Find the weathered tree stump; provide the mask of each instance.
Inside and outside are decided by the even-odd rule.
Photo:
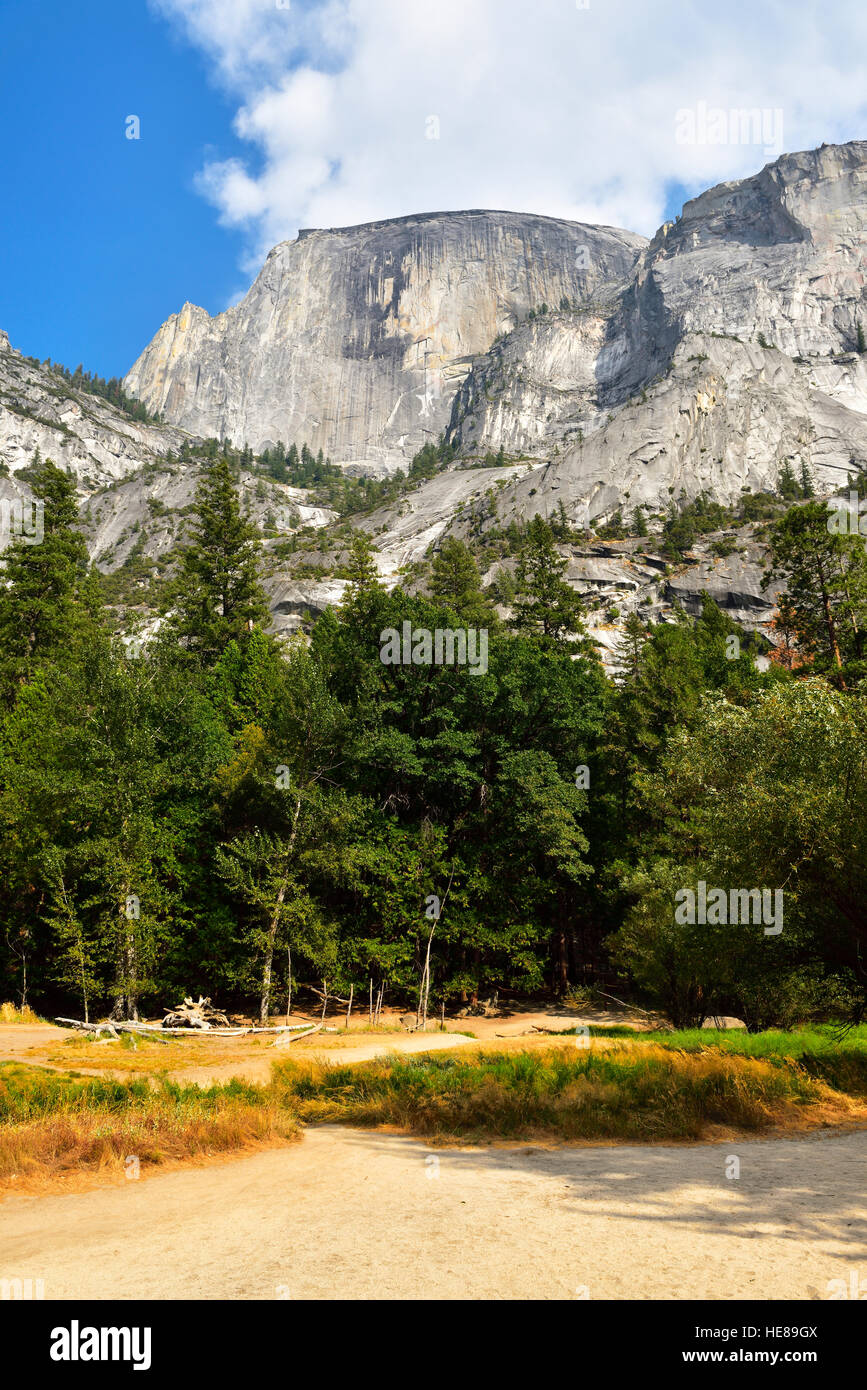
[[[199,997],[197,1003],[190,997],[185,997],[183,1004],[165,1015],[162,1026],[166,1028],[187,1028],[199,1030],[209,1030],[214,1027],[229,1027],[229,1021],[227,1016],[213,1007],[210,998]]]

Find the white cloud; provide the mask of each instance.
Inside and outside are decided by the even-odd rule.
[[[671,180],[695,188],[754,172],[782,151],[743,144],[678,144],[675,114],[704,102],[708,107],[781,109],[785,151],[867,134],[862,55],[867,37],[867,14],[856,0],[828,0],[821,9],[784,6],[779,0],[711,6],[700,0],[592,0],[585,11],[572,0],[295,0],[279,9],[277,0],[150,0],[208,54],[218,80],[237,98],[236,132],[250,147],[249,160],[212,161],[204,167],[198,183],[226,223],[249,231],[247,269],[257,267],[267,249],[304,226],[336,226],[423,211],[481,207],[526,211],[618,225],[651,235],[661,220]],[[439,117],[440,139],[426,139],[429,116]]]

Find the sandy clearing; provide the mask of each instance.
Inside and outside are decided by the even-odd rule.
[[[826,1299],[827,1284],[867,1265],[867,1133],[683,1147],[429,1149],[418,1141],[397,1135],[325,1126],[308,1130],[301,1144],[205,1168],[164,1173],[118,1187],[60,1196],[8,1198],[1,1209],[0,1278],[44,1278],[47,1299],[153,1299],[554,1299],[577,1298],[585,1287],[591,1299]],[[733,1152],[741,1158],[740,1180],[725,1179],[726,1159]]]
[[[214,1040],[210,1045],[194,1034],[177,1042],[178,1055],[187,1050],[187,1064],[173,1065],[173,1043],[150,1056],[147,1072],[155,1072],[164,1066],[175,1081],[203,1085],[226,1081],[234,1077],[256,1083],[268,1082],[272,1062],[288,1056],[355,1064],[394,1052],[413,1053],[494,1043],[524,1037],[537,1045],[547,1029],[568,1028],[598,1019],[554,1007],[547,1010],[525,1011],[498,1018],[476,1018],[464,1020],[467,1032],[459,1031],[452,1020],[452,1031],[408,1032],[394,1028],[400,1011],[391,1010],[385,1020],[388,1031],[369,1033],[361,1013],[349,1033],[335,1031],[343,1023],[336,1018],[330,1026],[335,1030],[276,1047],[259,1039]],[[48,1025],[21,1025],[0,1026],[0,1060],[25,1062],[52,1070],[73,1070],[81,1074],[108,1075],[142,1074],[117,1044],[89,1044],[89,1053],[65,1055],[63,1045],[75,1036],[70,1030]],[[207,1049],[213,1047],[207,1061],[189,1061],[188,1048]],[[316,1022],[318,1017],[293,1014],[293,1021]]]
[[[194,1083],[203,1086],[236,1078],[252,1082],[264,1083],[270,1080],[271,1067],[274,1062],[290,1058],[332,1063],[336,1065],[364,1062],[389,1053],[420,1053],[473,1045],[473,1040],[459,1034],[440,1033],[428,1035],[424,1034],[390,1035],[371,1039],[363,1044],[334,1047],[315,1047],[315,1037],[302,1049],[298,1046],[268,1047],[265,1052],[254,1057],[222,1066],[192,1067],[173,1069],[170,1074],[174,1080],[183,1083]]]
[[[20,1061],[33,1049],[55,1042],[61,1042],[70,1036],[69,1031],[50,1025],[14,1024],[16,1025],[0,1025],[0,1060],[11,1060]]]
[[[461,1033],[438,1033],[367,1035],[364,1042],[348,1043],[344,1037],[329,1038],[327,1046],[317,1046],[316,1035],[302,1045],[257,1047],[246,1056],[228,1061],[217,1060],[207,1065],[170,1068],[168,1073],[176,1082],[206,1085],[227,1081],[233,1078],[262,1083],[269,1081],[272,1063],[290,1057],[302,1057],[310,1060],[343,1064],[364,1062],[389,1053],[418,1053],[474,1045],[474,1040]],[[0,1061],[11,1060],[28,1063],[52,1070],[72,1071],[87,1075],[132,1075],[132,1070],[124,1066],[124,1055],[111,1051],[111,1061],[117,1063],[109,1068],[90,1068],[73,1057],[63,1063],[58,1053],[45,1045],[68,1040],[69,1031],[48,1026],[17,1025],[0,1029]],[[169,1052],[152,1057],[154,1072],[158,1064],[167,1065],[171,1057]]]

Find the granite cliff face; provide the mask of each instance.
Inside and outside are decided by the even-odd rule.
[[[603,368],[609,400],[627,395],[665,368],[677,343],[689,332],[716,333],[750,341],[761,336],[792,358],[826,357],[853,350],[857,341],[857,323],[864,316],[867,243],[867,142],[854,142],[782,157],[753,177],[716,186],[685,205],[678,221],[663,226],[640,257],[616,319]],[[862,381],[861,404],[867,406]]]
[[[867,359],[863,352],[867,323],[867,141],[783,157],[752,178],[718,186],[686,204],[678,221],[665,225],[639,255],[627,286],[577,313],[561,313],[523,325],[476,363],[455,404],[450,433],[463,449],[522,451],[549,462],[544,476],[518,484],[504,505],[516,514],[543,513],[563,501],[572,518],[584,522],[607,516],[619,505],[666,506],[672,493],[693,497],[703,488],[730,502],[745,488],[773,488],[785,459],[808,463],[820,487],[832,488],[844,478],[852,458],[867,459]]]
[[[565,449],[530,480],[521,480],[502,502],[509,515],[546,514],[563,504],[570,518],[583,525],[599,522],[621,508],[629,515],[639,504],[653,513],[666,510],[672,498],[694,498],[703,491],[724,503],[736,503],[743,491],[774,491],[787,460],[798,477],[806,464],[819,491],[828,491],[844,482],[855,460],[867,460],[867,416],[859,398],[867,395],[867,370],[862,356],[848,353],[815,365],[799,364],[778,349],[701,334],[687,334],[676,347],[667,374],[593,426],[574,444],[567,439]]]
[[[544,304],[586,303],[608,284],[624,280],[646,240],[630,233],[521,214],[472,211],[411,217],[343,229],[308,231],[274,248],[245,299],[215,318],[189,303],[163,327],[126,376],[126,389],[168,420],[204,437],[225,437],[258,450],[279,440],[306,442],[340,462],[403,465],[426,440],[437,437],[449,422],[453,397],[480,354]]]
[[[196,433],[254,445],[304,439],[339,462],[381,472],[400,465],[445,427],[464,456],[496,450],[547,465],[541,477],[514,481],[500,508],[522,516],[563,504],[580,523],[607,517],[617,506],[663,508],[671,496],[708,490],[730,502],[745,488],[773,488],[784,460],[808,463],[821,487],[841,480],[852,457],[867,458],[867,358],[859,351],[867,321],[867,142],[784,156],[751,178],[720,185],[694,199],[648,243],[628,233],[530,216],[490,212],[434,214],[339,230],[305,232],[274,249],[244,301],[215,318],[189,304],[163,327],[127,375],[125,387],[165,418]]]

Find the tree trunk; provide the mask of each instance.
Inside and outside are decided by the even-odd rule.
[[[137,945],[135,937],[134,917],[129,916],[129,885],[125,885],[120,910],[123,918],[122,933],[122,944],[119,965],[119,991],[111,1017],[131,1021],[139,1021],[137,987]]]
[[[842,663],[835,623],[827,590],[825,575],[821,560],[817,564],[823,611],[831,652],[838,670],[842,668]]]
[[[286,1021],[287,1027],[289,1024],[289,1020],[291,1012],[292,986],[291,946],[287,946],[287,1000]]]
[[[852,600],[847,576],[844,582],[844,590],[849,610],[850,621],[853,631],[856,653],[859,660],[861,658],[863,650],[863,633],[859,628],[856,613],[856,607]]]
[[[76,917],[69,901],[69,897],[62,874],[59,879],[62,903],[68,920],[76,932],[76,942],[78,950],[78,959],[82,992],[84,1019],[85,1024],[89,1022],[89,1004],[87,990],[87,978],[84,948],[83,932],[80,921]]]
[[[274,952],[281,911],[288,885],[289,873],[289,864],[296,837],[301,805],[300,793],[296,799],[292,828],[285,858],[285,873],[277,895],[275,909],[270,922],[267,936],[260,1005],[260,1021],[265,1027],[269,1014]]]
[[[268,933],[263,971],[262,991],[260,1001],[260,1023],[266,1027],[269,1015],[274,951],[281,910],[288,885],[288,873],[281,882],[276,901],[275,910],[272,916]]]
[[[426,950],[425,961],[421,979],[417,1012],[416,1027],[421,1023],[422,1031],[426,1030],[427,1015],[430,986],[430,961],[432,941],[436,925],[436,920],[433,925],[429,934]]]
[[[82,990],[83,1000],[84,1020],[85,1024],[89,1022],[89,1008],[86,984],[86,976],[84,960],[83,947],[80,942],[80,957],[82,980]]]
[[[555,992],[559,995],[563,995],[568,987],[568,949],[565,929],[559,928],[555,936],[555,959],[554,980]]]
[[[430,963],[432,942],[437,923],[442,919],[442,914],[450,892],[455,871],[452,869],[446,891],[440,904],[438,914],[434,920],[429,935],[426,950],[425,959],[419,996],[419,1004],[417,1014],[417,1027],[420,1017],[423,1031],[426,1030],[431,978],[430,971]]]

